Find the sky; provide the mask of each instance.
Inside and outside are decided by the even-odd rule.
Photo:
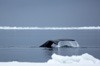
[[[100,26],[100,0],[0,0],[0,26],[16,26],[20,27],[18,26],[25,27],[72,27],[89,26]]]

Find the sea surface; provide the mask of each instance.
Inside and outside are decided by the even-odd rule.
[[[88,53],[99,59],[100,59],[100,30],[0,30],[0,62],[8,62],[12,61],[27,62],[45,62],[49,60],[50,58],[51,60],[51,55],[55,53],[59,55],[63,55],[64,56],[68,55],[69,56],[76,55],[80,55],[86,53]],[[55,39],[53,40],[58,39],[73,39],[77,41],[80,46],[81,47],[75,48],[68,48],[64,47],[63,49],[62,47],[56,48],[58,47],[52,48],[44,48],[38,47],[47,41],[47,40],[51,40]]]

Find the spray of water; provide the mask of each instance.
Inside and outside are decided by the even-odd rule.
[[[57,46],[57,47],[61,47],[65,46],[70,47],[79,47],[79,45],[77,41],[60,41]]]

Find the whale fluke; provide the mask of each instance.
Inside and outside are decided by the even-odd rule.
[[[52,48],[52,44],[58,45],[60,42],[69,41],[76,41],[72,39],[58,39],[56,40],[49,40],[45,42],[45,43],[40,46],[41,47],[45,47]],[[68,45],[65,46],[70,47]]]

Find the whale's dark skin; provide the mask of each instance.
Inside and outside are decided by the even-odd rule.
[[[49,40],[45,42],[45,43],[40,46],[41,47],[45,47],[52,48],[52,44],[54,44],[58,45],[58,42],[61,41],[76,41],[72,39],[59,39],[57,40]]]

